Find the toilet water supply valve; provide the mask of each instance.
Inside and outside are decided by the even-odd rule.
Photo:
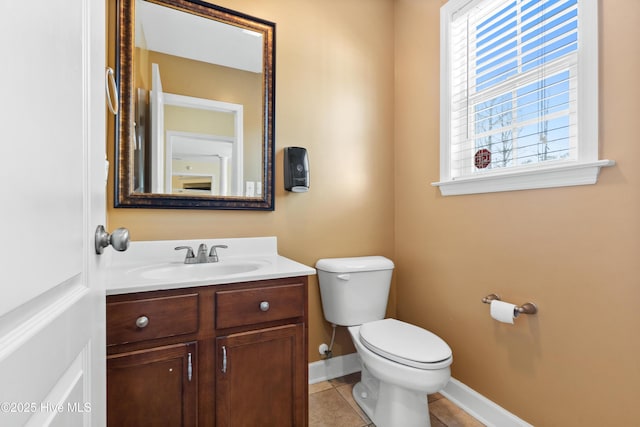
[[[327,343],[322,343],[319,347],[319,351],[320,355],[324,356],[325,359],[329,359],[332,358],[332,349],[334,342],[335,338],[335,334],[337,325],[333,324],[332,325],[332,335],[330,343],[330,345],[325,344]]]
[[[323,356],[326,356],[326,358],[329,358],[330,356],[329,346],[325,343],[321,343],[319,347],[319,354]]]

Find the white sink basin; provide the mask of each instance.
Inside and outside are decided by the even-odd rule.
[[[249,238],[204,239],[153,241],[133,241],[126,252],[112,252],[111,263],[108,267],[105,290],[107,295],[113,295],[140,292],[257,281],[316,274],[315,269],[279,255],[277,249],[277,239],[273,237],[253,237]],[[196,249],[203,243],[210,247],[217,245],[229,246],[219,252],[220,261],[216,263],[194,264],[184,264],[184,254],[174,250],[179,246],[189,246]]]
[[[268,261],[255,261],[243,260],[241,261],[222,261],[215,263],[187,264],[174,262],[157,264],[131,269],[126,274],[131,275],[144,279],[172,281],[178,283],[187,281],[190,282],[196,281],[217,280],[223,277],[246,273],[258,270],[268,265]]]

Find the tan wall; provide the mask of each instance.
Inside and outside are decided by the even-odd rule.
[[[395,249],[398,317],[435,331],[451,345],[454,355],[453,376],[503,407],[537,426],[638,426],[640,387],[640,312],[635,305],[640,301],[640,149],[637,130],[640,92],[638,78],[640,67],[640,3],[636,0],[604,0],[600,2],[601,41],[600,80],[600,157],[618,161],[616,166],[602,170],[598,185],[577,187],[443,198],[430,183],[439,180],[439,14],[440,0],[397,0],[396,18]],[[489,318],[489,306],[480,303],[482,297],[494,291],[512,303],[537,302],[540,315],[518,319],[515,326],[500,324]]]
[[[122,226],[128,227],[134,240],[214,238],[276,235],[281,254],[311,266],[321,257],[380,254],[393,257],[393,3],[389,0],[268,0],[217,0],[216,4],[276,22],[276,210],[271,212],[156,210],[113,208],[113,181],[109,187],[108,221],[110,229]],[[312,189],[304,195],[285,192],[283,187],[282,149],[287,146],[303,146],[309,150]],[[323,320],[316,277],[310,279],[310,322],[309,361],[319,360],[318,345],[330,340],[330,326]],[[334,351],[336,355],[354,352],[348,336],[340,330]],[[113,164],[112,146],[108,155]],[[396,307],[392,297],[391,308]]]

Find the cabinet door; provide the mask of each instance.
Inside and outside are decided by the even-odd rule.
[[[234,334],[216,339],[217,356],[216,393],[216,427],[262,426],[285,427],[303,426],[307,425],[307,368],[304,341],[305,330],[303,324],[289,325]]]
[[[185,343],[114,355],[107,357],[107,422],[110,427],[122,427],[195,426],[197,422],[197,410],[196,343]]]

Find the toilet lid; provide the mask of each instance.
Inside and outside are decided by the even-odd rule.
[[[370,350],[381,356],[405,365],[421,369],[439,369],[450,365],[452,360],[452,352],[449,346],[440,337],[422,328],[394,319],[384,319],[363,324],[360,328],[360,341]]]

